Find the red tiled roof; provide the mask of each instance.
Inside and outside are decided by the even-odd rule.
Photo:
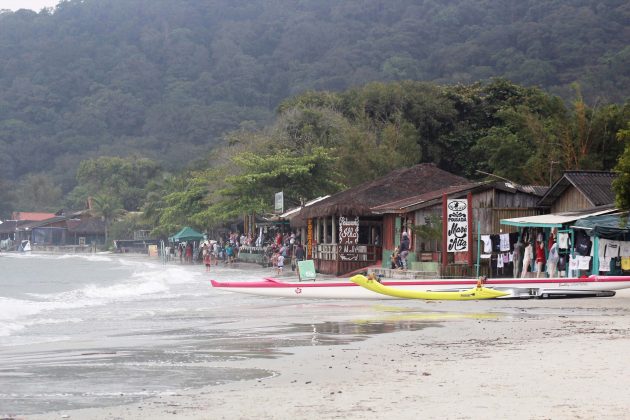
[[[12,220],[22,221],[26,220],[31,221],[41,221],[55,217],[55,213],[33,212],[12,212]]]

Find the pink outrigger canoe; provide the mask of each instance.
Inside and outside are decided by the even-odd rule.
[[[587,277],[571,278],[525,278],[521,279],[505,278],[487,279],[483,286],[508,293],[504,298],[536,298],[559,297],[601,297],[614,296],[616,290],[630,288],[630,276],[600,276],[592,275]],[[370,291],[348,280],[290,281],[286,282],[273,278],[265,278],[261,281],[236,281],[222,282],[211,280],[212,286],[216,289],[255,295],[281,297],[302,298],[339,299],[399,299]],[[458,291],[469,289],[477,284],[477,279],[433,279],[411,280],[384,280],[381,284],[406,290],[425,291]]]

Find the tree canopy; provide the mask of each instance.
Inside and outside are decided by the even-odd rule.
[[[539,86],[565,100],[576,99],[572,83],[579,83],[585,104],[619,104],[627,99],[630,85],[629,11],[624,0],[543,2],[538,0],[480,1],[390,0],[327,2],[200,0],[64,0],[54,9],[45,9],[38,13],[26,10],[0,12],[0,178],[14,182],[30,173],[44,173],[66,193],[77,185],[74,175],[80,161],[101,156],[142,156],[162,163],[167,170],[179,169],[220,145],[224,134],[239,129],[261,128],[273,121],[273,111],[283,100],[308,91],[342,92],[368,83],[404,80],[426,81],[441,85],[468,84],[501,76],[523,86]],[[386,129],[372,142],[410,145],[415,130],[425,138],[447,128],[455,113],[476,112],[472,103],[460,102],[453,110],[445,97],[429,96],[440,103],[413,101],[415,109],[400,108],[404,85],[396,92],[386,84],[372,84],[369,93],[364,91],[364,117]],[[449,164],[450,147],[469,147],[472,139],[461,140],[467,128],[463,122],[446,149],[422,145],[423,160],[435,156]],[[310,106],[333,108],[352,105],[351,94],[341,103],[325,94]],[[406,159],[383,145],[383,151],[394,155],[368,164],[374,168],[384,167],[383,161]],[[408,112],[425,117],[402,125],[400,116]],[[419,112],[430,108],[431,114]]]

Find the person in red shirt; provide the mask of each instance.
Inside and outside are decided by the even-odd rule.
[[[544,266],[546,261],[545,252],[545,248],[543,242],[544,241],[538,241],[536,245],[535,253],[536,259],[535,258],[537,273],[537,277],[542,277],[544,272],[543,269]]]

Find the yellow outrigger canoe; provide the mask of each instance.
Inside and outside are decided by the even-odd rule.
[[[442,292],[434,291],[428,291],[406,290],[383,285],[375,278],[369,278],[359,274],[350,278],[351,281],[371,291],[385,295],[401,298],[412,299],[437,300],[470,300],[491,299],[509,295],[507,293],[483,287],[480,282],[474,287],[470,289],[462,291],[446,291]]]

